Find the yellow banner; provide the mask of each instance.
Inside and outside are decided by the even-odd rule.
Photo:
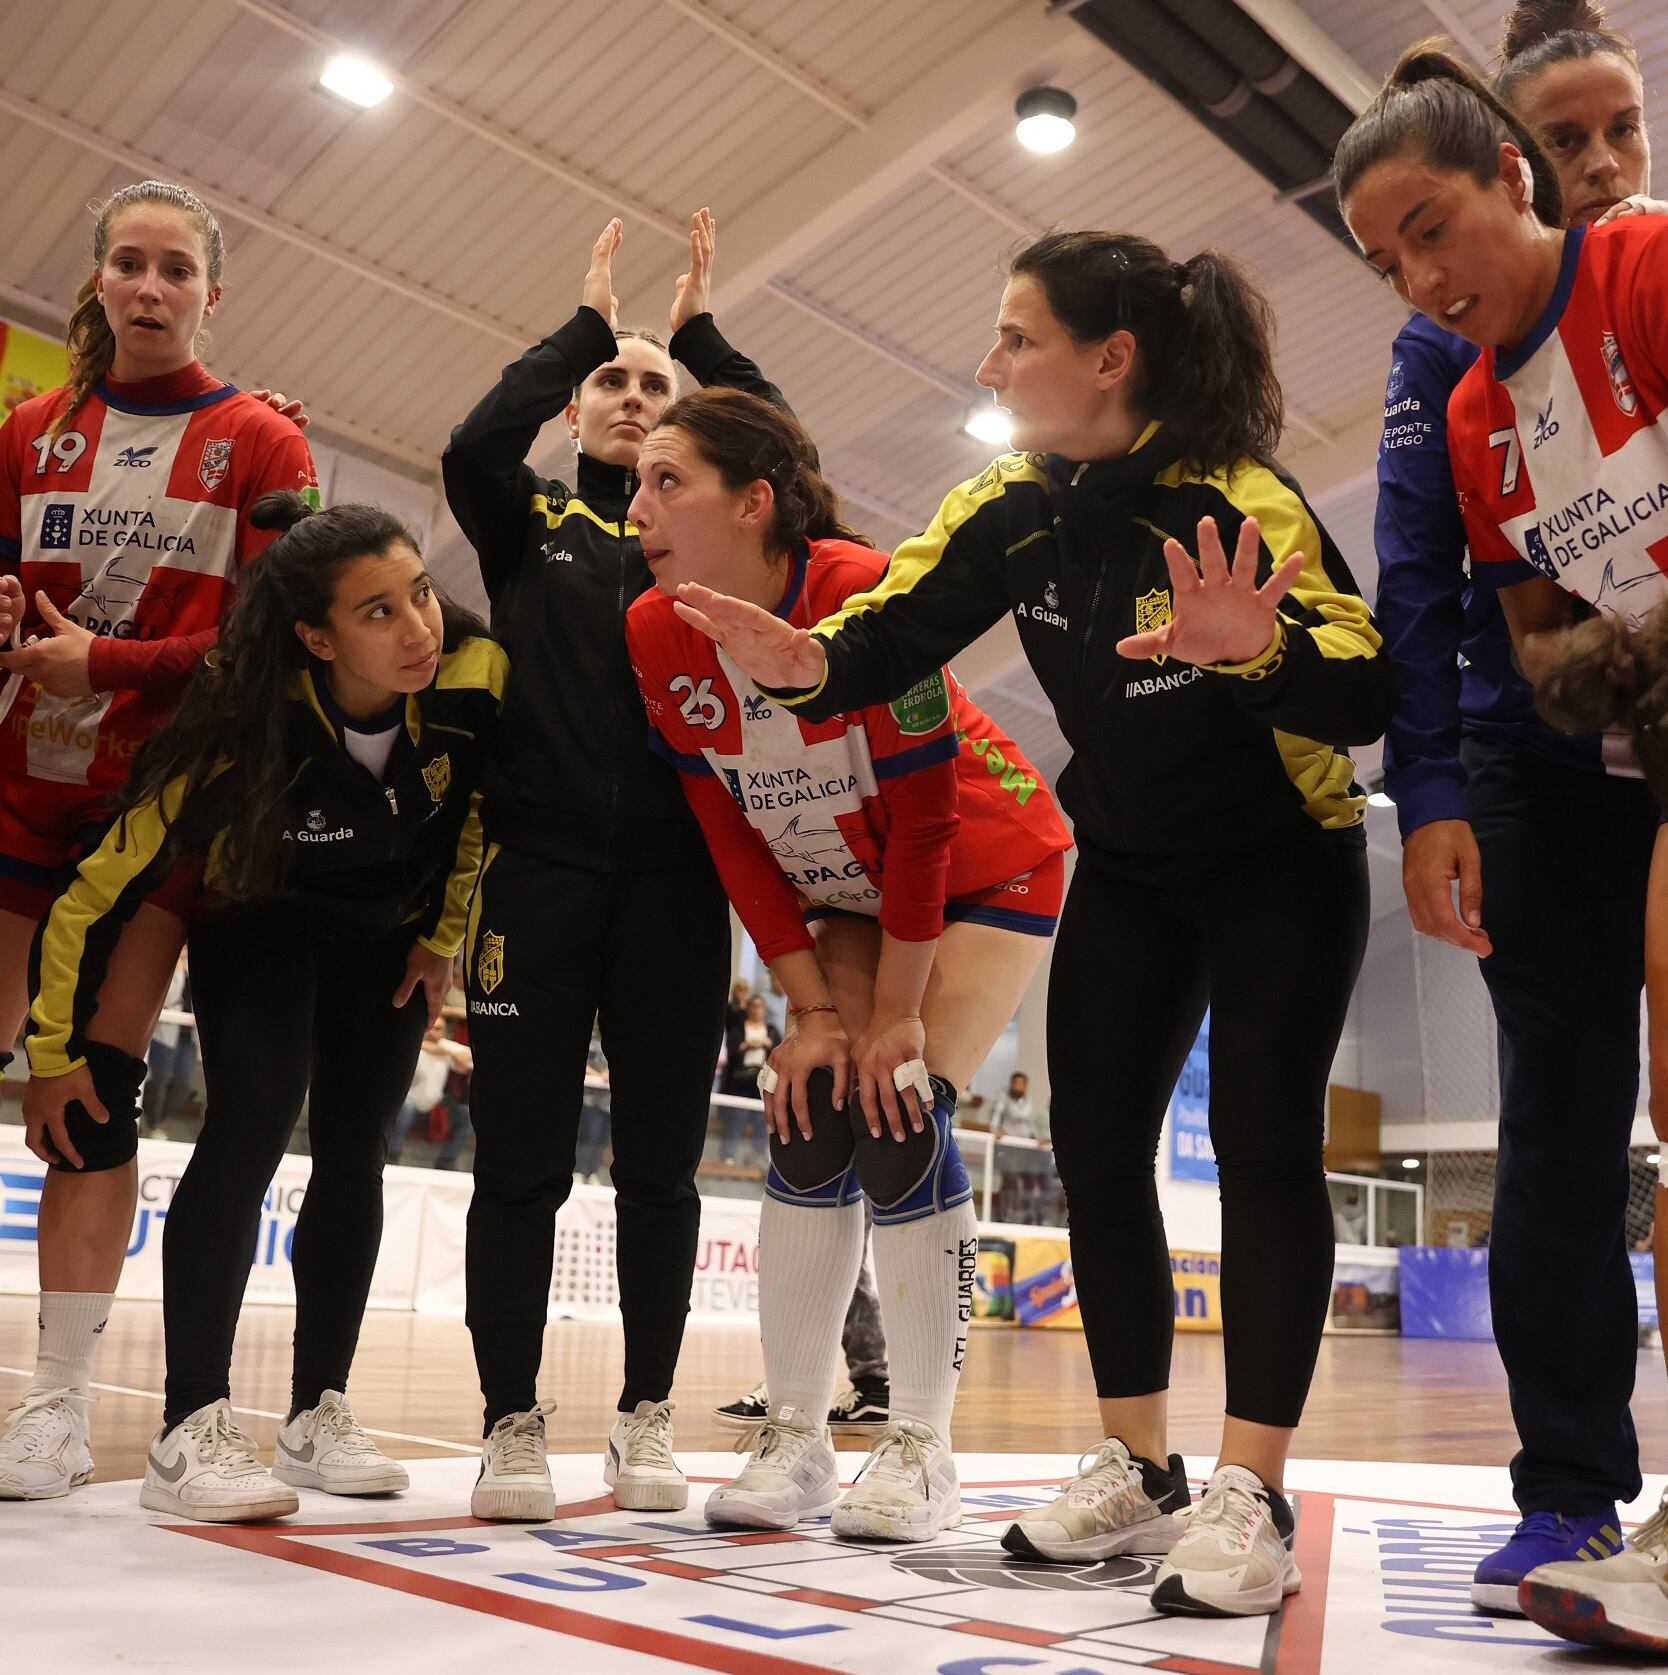
[[[1020,1325],[1050,1328],[1081,1328],[1081,1320],[1067,1239],[1042,1233],[1035,1236],[982,1236],[973,1312],[977,1319],[1014,1320]],[[1176,1329],[1188,1331],[1221,1332],[1220,1257],[1215,1253],[1170,1251]]]
[[[68,379],[68,355],[63,343],[49,339],[24,327],[0,319],[0,421],[7,417],[14,408],[36,395],[63,385]]]

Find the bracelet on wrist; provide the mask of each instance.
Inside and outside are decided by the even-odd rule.
[[[826,1012],[837,1012],[837,1007],[833,1002],[827,1001],[799,1007],[789,1007],[788,1012],[789,1017],[796,1019],[813,1013]]]

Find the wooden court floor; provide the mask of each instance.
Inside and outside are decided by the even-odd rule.
[[[1315,1385],[1294,1452],[1299,1456],[1503,1466],[1514,1451],[1504,1379],[1492,1344],[1331,1336],[1324,1340]],[[1073,1454],[1093,1445],[1099,1435],[1081,1334],[989,1327],[977,1329],[955,1414],[955,1443],[964,1450]],[[464,1323],[408,1313],[372,1312],[367,1318],[349,1391],[361,1423],[382,1433],[385,1451],[400,1458],[452,1454],[479,1446],[479,1397]],[[160,1421],[163,1366],[160,1305],[121,1304],[103,1337],[95,1367],[94,1450],[101,1481],[140,1475],[146,1444]],[[560,1403],[550,1434],[553,1452],[600,1452],[623,1373],[619,1328],[562,1321],[548,1329],[540,1391]],[[692,1451],[727,1447],[736,1435],[712,1421],[708,1410],[749,1390],[761,1374],[756,1330],[726,1326],[689,1328],[675,1391],[677,1444]],[[248,1429],[267,1446],[287,1405],[292,1316],[288,1308],[250,1306],[241,1321],[233,1370],[233,1398]],[[1222,1342],[1216,1335],[1178,1334],[1172,1379],[1171,1446],[1182,1453],[1208,1455],[1217,1448],[1223,1391]],[[1640,1352],[1634,1411],[1646,1470],[1668,1467],[1668,1387],[1659,1350]],[[35,1356],[35,1311],[30,1299],[0,1297],[0,1412],[25,1389]]]

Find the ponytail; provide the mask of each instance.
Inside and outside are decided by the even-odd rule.
[[[766,547],[780,553],[801,540],[839,538],[870,547],[873,542],[842,522],[837,494],[821,474],[819,455],[807,432],[793,414],[747,391],[716,387],[695,391],[676,400],[663,413],[654,429],[675,428],[690,436],[702,458],[717,469],[726,487],[733,491],[761,479],[769,483],[774,494],[774,515]]]
[[[1658,606],[1636,630],[1614,617],[1598,614],[1563,634],[1534,694],[1537,707],[1546,721],[1568,732],[1624,731],[1630,735],[1637,761],[1655,798],[1668,808],[1668,610]]]
[[[112,366],[117,344],[92,276],[81,285],[65,335],[70,363],[65,402],[51,424],[49,435],[58,435]],[[223,235],[214,215],[197,196],[181,186],[161,181],[144,181],[121,188],[101,205],[92,205],[96,215],[92,255],[94,270],[101,269],[108,249],[112,224],[120,211],[138,204],[155,204],[183,211],[194,220],[202,239],[205,271],[211,288],[220,282],[226,256]]]
[[[1378,95],[1342,136],[1333,158],[1333,174],[1338,203],[1346,215],[1349,198],[1369,168],[1393,158],[1415,155],[1436,168],[1467,173],[1482,187],[1499,178],[1500,146],[1508,141],[1520,151],[1533,176],[1533,213],[1549,228],[1563,227],[1563,195],[1555,169],[1523,121],[1475,74],[1434,39],[1417,43],[1403,53]]]
[[[1009,277],[1030,276],[1042,287],[1052,313],[1075,340],[1087,344],[1127,329],[1137,345],[1136,381],[1132,393],[1142,410],[1163,423],[1180,443],[1185,464],[1198,472],[1227,471],[1242,458],[1273,455],[1283,428],[1283,398],[1273,365],[1273,312],[1268,302],[1235,260],[1209,249],[1178,264],[1156,245],[1135,235],[1098,231],[1048,233],[1019,251],[1009,262]]]

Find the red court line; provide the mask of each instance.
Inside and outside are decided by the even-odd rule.
[[[1299,1491],[1301,1507],[1293,1551],[1303,1581],[1299,1592],[1287,1600],[1282,1612],[1276,1675],[1319,1675],[1329,1582],[1329,1570],[1335,1520],[1335,1495]]]
[[[412,1570],[357,1555],[286,1539],[287,1532],[269,1527],[218,1528],[174,1525],[167,1528],[216,1543],[531,1626],[668,1660],[674,1664],[717,1671],[722,1675],[828,1675],[827,1667],[742,1648],[733,1648],[621,1620],[597,1617],[565,1607],[506,1594],[490,1588]]]
[[[1075,1638],[1075,1632],[1060,1633],[974,1619],[945,1623],[947,1631],[982,1636],[1037,1647],[1050,1647],[1063,1640]]]
[[[1223,1664],[1206,1658],[1185,1654],[1176,1654],[1162,1659],[1144,1667],[1171,1675],[1253,1675],[1248,1666]]]
[[[721,1578],[728,1574],[724,1570],[698,1566],[670,1559],[652,1559],[631,1567],[633,1571],[643,1571],[690,1580],[707,1580]],[[573,1557],[592,1557],[588,1550],[574,1550]]]
[[[792,1588],[773,1595],[771,1597],[859,1614],[888,1602],[845,1595],[812,1588]]]

